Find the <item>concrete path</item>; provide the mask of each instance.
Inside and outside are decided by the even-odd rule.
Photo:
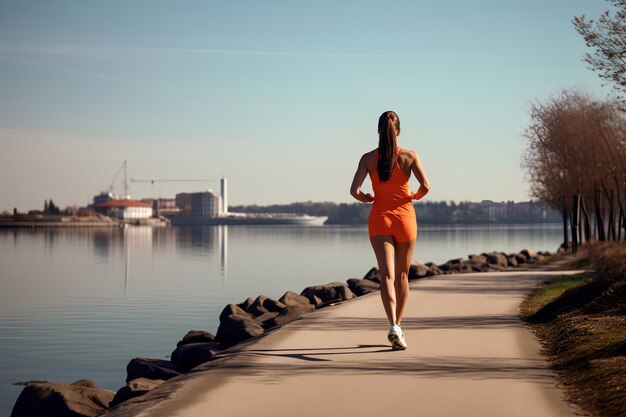
[[[546,362],[540,355],[540,345],[518,316],[520,301],[543,281],[568,272],[518,272],[461,274],[444,276],[412,282],[407,312],[402,323],[409,347],[406,351],[391,351],[386,338],[388,326],[378,293],[317,311],[242,346],[219,360],[202,365],[196,372],[179,377],[150,392],[135,403],[127,403],[106,416],[196,417],[257,416],[341,416],[514,417],[573,416],[580,412],[564,402],[564,396]]]

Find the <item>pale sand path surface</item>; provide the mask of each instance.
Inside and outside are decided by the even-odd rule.
[[[526,295],[543,281],[569,272],[518,272],[484,273],[449,275],[410,282],[410,299],[402,325],[409,347],[406,351],[391,351],[386,338],[388,327],[378,292],[339,305],[319,310],[259,338],[237,347],[236,352],[197,368],[195,372],[173,379],[139,399],[135,399],[109,412],[107,416],[195,417],[258,416],[396,416],[458,417],[465,416],[490,417],[537,417],[582,415],[577,409],[564,402],[564,395],[546,361],[540,355],[540,344],[519,318],[519,305]]]

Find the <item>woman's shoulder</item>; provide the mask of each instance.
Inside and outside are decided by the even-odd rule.
[[[399,148],[399,156],[400,156],[405,159],[409,159],[412,161],[418,159],[418,156],[416,152],[412,150],[403,148]]]

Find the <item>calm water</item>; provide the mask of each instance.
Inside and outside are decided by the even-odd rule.
[[[160,358],[169,356],[179,339],[190,329],[217,330],[219,313],[225,304],[261,294],[279,298],[287,289],[298,292],[309,285],[363,276],[376,262],[364,227],[321,226],[317,227],[271,226],[208,226],[204,227],[136,228],[105,230],[0,230],[0,403],[0,415],[8,416],[22,387],[11,385],[17,381],[43,379],[68,383],[81,378],[93,379],[100,387],[116,390],[124,384],[128,360],[139,355]],[[554,251],[560,243],[561,225],[520,225],[482,226],[420,226],[414,260],[441,262],[448,259],[491,250],[515,251],[525,248]]]

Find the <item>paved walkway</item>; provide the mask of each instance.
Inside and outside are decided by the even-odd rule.
[[[203,370],[176,378],[144,396],[139,403],[125,405],[106,416],[194,417],[259,416],[376,416],[524,417],[575,416],[577,410],[563,402],[564,396],[546,362],[539,354],[540,345],[518,317],[518,306],[527,294],[544,280],[569,272],[514,272],[449,275],[412,282],[409,302],[403,325],[409,347],[406,351],[391,351],[386,339],[387,324],[378,293],[317,311],[238,348],[236,353],[197,368]]]

